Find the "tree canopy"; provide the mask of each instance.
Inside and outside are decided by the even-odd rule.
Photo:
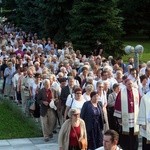
[[[50,37],[54,40],[59,44],[62,45],[63,42],[67,40],[73,42],[75,49],[80,49],[84,53],[90,54],[95,48],[96,41],[99,41],[103,43],[105,53],[109,55],[112,54],[117,56],[123,54],[122,48],[122,44],[121,39],[122,39],[122,35],[126,36],[135,35],[138,33],[149,36],[150,30],[150,23],[149,19],[150,15],[150,9],[149,11],[150,1],[148,0],[139,0],[135,1],[131,0],[78,0],[30,0],[2,0],[1,7],[3,11],[1,12],[1,16],[4,16],[8,18],[8,21],[13,22],[16,26],[20,27],[27,32],[31,32],[38,33],[41,37]]]
[[[119,15],[120,10],[118,9],[117,8],[117,1],[115,0],[102,1],[96,0],[98,1],[83,0],[85,1],[79,1],[74,4],[71,13],[71,22],[69,27],[70,31],[69,35],[71,40],[76,48],[81,49],[84,53],[89,52],[94,50],[96,43],[96,41],[99,41],[103,43],[106,54],[113,54],[117,55],[119,50],[121,55],[122,54],[121,47],[122,44],[120,40],[123,33],[122,24],[122,19]]]

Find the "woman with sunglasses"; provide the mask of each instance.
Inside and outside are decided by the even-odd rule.
[[[74,90],[74,94],[72,94],[68,95],[68,97],[66,103],[66,108],[64,116],[64,119],[67,119],[67,116],[69,109],[73,108],[77,108],[77,109],[81,110],[82,107],[85,101],[85,99],[83,97],[82,93],[82,89],[78,87],[77,86]]]
[[[70,109],[68,113],[69,119],[66,120],[63,124],[61,128],[59,133],[58,140],[59,150],[81,150],[81,148],[79,146],[79,140],[84,138],[86,143],[87,143],[87,138],[85,125],[84,121],[80,118],[80,110],[78,109]],[[82,149],[85,150],[87,149]]]

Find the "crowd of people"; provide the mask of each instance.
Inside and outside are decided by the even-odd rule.
[[[119,149],[116,146],[117,142],[123,150],[138,150],[138,141],[139,131],[143,138],[142,146],[143,150],[147,150],[150,149],[150,130],[149,126],[150,118],[149,100],[150,88],[150,61],[140,64],[139,69],[138,70],[134,68],[134,58],[131,57],[125,65],[121,57],[109,56],[107,59],[103,54],[101,48],[97,53],[89,56],[83,55],[80,50],[74,50],[73,46],[71,42],[64,42],[63,47],[59,48],[56,42],[49,37],[40,39],[37,33],[27,33],[21,30],[16,29],[14,25],[6,24],[0,28],[0,65],[1,73],[0,77],[3,81],[2,93],[4,97],[8,97],[13,101],[22,106],[22,110],[27,116],[32,115],[39,121],[40,120],[45,141],[49,141],[57,131],[57,126],[61,127],[59,134],[58,142],[60,150],[80,150],[78,139],[83,138],[87,139],[88,150],[93,150],[98,149],[113,150]],[[31,111],[31,104],[35,104],[35,108]],[[116,132],[116,130],[119,134],[119,138]]]

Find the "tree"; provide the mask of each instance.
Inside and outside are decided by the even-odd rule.
[[[38,32],[39,30],[39,19],[38,21],[39,9],[38,10],[37,5],[36,0],[16,0],[17,6],[17,16],[15,17],[19,18],[19,20],[18,25],[24,29],[25,31],[30,32],[30,31],[34,32]]]
[[[140,35],[149,36],[150,38],[150,11],[149,9],[150,5],[150,1],[148,0],[120,0],[119,5],[119,6],[122,10],[121,16],[122,15],[124,17],[123,26],[126,33],[126,37],[127,36],[135,35],[134,36]]]
[[[73,1],[73,0],[29,0],[23,1],[25,0],[16,0],[18,8],[17,10],[19,15],[21,16],[20,18],[22,21],[20,23],[24,30],[29,31],[36,32],[40,33],[41,37],[50,37],[58,43],[62,44],[66,38],[67,37],[66,27],[69,21],[69,16],[70,16],[69,12],[72,7]]]
[[[40,1],[39,5],[38,6],[41,11],[41,14],[39,16],[40,24],[42,31],[42,35],[45,36],[50,37],[58,43],[61,44],[67,39],[67,34],[66,27],[69,21],[69,16],[70,16],[69,12],[72,7],[73,1],[74,0],[57,0],[49,1],[51,0],[47,0],[45,1]]]
[[[104,46],[104,48],[105,54],[110,55],[110,54],[117,55],[121,55],[125,52],[122,50],[122,43],[120,40],[122,33],[123,35],[122,24],[122,19],[119,15],[120,11],[117,7],[117,0],[93,0],[95,1],[89,0],[84,0],[80,1],[76,1],[71,12],[71,23],[68,27],[70,38],[74,45],[75,49],[79,49],[84,53],[90,54],[94,49],[97,40],[102,42]]]
[[[8,20],[7,21],[11,22],[15,22],[14,19],[15,21],[16,10],[17,4],[16,6],[15,0],[8,0],[10,1],[6,0],[1,0],[1,4],[0,2],[1,8],[1,15],[2,17],[6,17]]]

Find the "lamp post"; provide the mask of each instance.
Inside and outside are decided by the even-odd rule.
[[[134,47],[129,45],[125,47],[125,51],[127,54],[134,53],[134,66],[138,71],[139,69],[139,54],[143,53],[144,49],[145,48],[141,45],[137,45],[134,49]]]

